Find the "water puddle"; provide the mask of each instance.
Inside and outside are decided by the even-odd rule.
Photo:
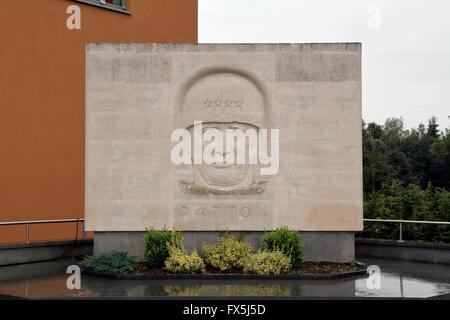
[[[69,275],[65,273],[67,266],[74,264],[79,264],[78,260],[62,260],[50,262],[0,268],[0,295],[10,295],[19,297],[34,298],[111,297],[195,297],[218,296],[252,296],[329,297],[421,297],[425,298],[450,293],[450,266],[403,262],[392,260],[360,258],[359,260],[370,265],[378,265],[381,271],[379,289],[369,288],[367,284],[368,276],[361,276],[344,279],[311,281],[301,280],[294,281],[236,280],[231,281],[167,280],[127,280],[118,281],[86,276],[82,276],[81,282],[82,290],[68,290],[66,283]]]

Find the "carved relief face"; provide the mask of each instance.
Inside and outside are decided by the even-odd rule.
[[[229,70],[218,70],[195,75],[187,81],[181,92],[178,102],[180,106],[180,126],[189,130],[193,137],[193,125],[195,121],[202,121],[203,131],[213,128],[221,131],[226,141],[226,129],[239,129],[244,132],[251,128],[256,130],[266,127],[266,98],[257,82],[244,72],[237,72]],[[258,165],[248,165],[248,141],[246,141],[246,164],[237,164],[237,147],[235,142],[234,148],[222,150],[225,160],[227,154],[234,153],[235,164],[227,164],[217,163],[199,165],[193,164],[193,181],[180,181],[184,187],[189,193],[200,194],[258,194],[264,191],[260,177],[255,174]],[[207,146],[212,142],[206,142],[203,147]]]
[[[227,145],[226,144],[225,138],[227,129],[240,130],[244,132],[248,129],[252,128],[256,130],[259,129],[257,127],[249,124],[234,122],[207,122],[203,124],[203,132],[209,129],[221,130],[224,138],[223,158],[226,159],[227,154],[234,153],[235,164],[218,163],[197,165],[194,165],[194,169],[203,182],[210,187],[215,187],[227,189],[232,189],[238,187],[245,187],[252,183],[252,175],[253,165],[236,163],[237,157],[237,147],[235,142],[233,146]],[[246,139],[246,156],[248,159],[248,139]],[[188,128],[188,129],[193,137],[193,126]],[[203,148],[210,143],[211,142],[203,142]]]

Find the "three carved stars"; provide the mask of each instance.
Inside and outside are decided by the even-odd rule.
[[[218,99],[212,100],[208,99],[203,102],[204,108],[207,109],[218,110],[235,109],[239,108],[240,110],[242,107],[242,102],[238,100],[225,99],[216,98]]]

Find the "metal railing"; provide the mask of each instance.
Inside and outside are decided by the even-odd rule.
[[[85,224],[85,219],[78,218],[76,219],[48,220],[28,221],[4,222],[0,222],[0,226],[26,225],[26,244],[30,244],[30,225],[37,224],[42,224],[65,223],[76,223],[76,234],[75,241],[78,236],[79,227],[79,223],[83,224],[82,225],[82,239],[86,239]],[[399,241],[403,241],[403,224],[421,224],[444,225],[450,225],[450,222],[432,221],[425,221],[403,220],[377,219],[363,219],[364,222],[392,223],[399,223]]]
[[[379,219],[363,219],[364,222],[368,222],[389,223],[399,223],[399,241],[402,242],[403,240],[403,224],[422,224],[441,225],[450,225],[450,222],[432,221],[425,221],[405,220],[399,220]]]
[[[86,237],[85,226],[84,221],[85,223],[85,219],[78,218],[76,219],[70,219],[52,220],[48,220],[26,221],[4,222],[0,222],[0,226],[26,225],[26,244],[30,244],[30,225],[39,224],[45,224],[66,223],[76,223],[76,233],[75,240],[79,239],[78,238],[79,224],[81,221],[82,227],[82,239],[84,240]]]

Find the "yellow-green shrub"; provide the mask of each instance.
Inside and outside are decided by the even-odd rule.
[[[256,253],[249,256],[244,260],[244,264],[243,269],[245,273],[259,274],[262,275],[277,274],[285,273],[289,271],[291,267],[291,261],[289,257],[279,250],[273,251],[265,251]]]
[[[204,263],[202,259],[198,256],[196,252],[192,253],[191,255],[187,255],[184,250],[172,245],[168,246],[169,253],[169,257],[166,259],[165,264],[167,270],[174,273],[190,274],[199,273],[204,273],[206,272]]]
[[[234,239],[233,235],[229,234],[226,234],[219,237],[216,243],[212,245],[208,245],[202,244],[202,252],[205,263],[222,271],[228,270],[234,268],[243,268],[244,259],[250,255],[253,251],[252,245],[242,240],[240,241]]]

